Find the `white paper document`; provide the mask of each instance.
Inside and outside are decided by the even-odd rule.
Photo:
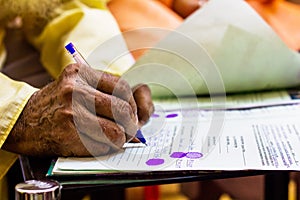
[[[223,96],[223,95],[216,96],[192,97],[186,97],[154,99],[155,110],[178,110],[178,108],[185,109],[205,108],[212,109],[225,108],[229,109],[236,108],[234,109],[243,108],[250,108],[266,106],[275,105],[285,105],[297,103],[300,103],[300,95],[299,91],[295,90],[276,90],[272,91],[257,92],[247,93],[240,93]]]
[[[300,170],[300,122],[299,118],[300,114],[300,105],[288,105],[284,106],[274,106],[251,109],[238,109],[222,111],[223,110],[213,111],[196,109],[192,110],[187,109],[183,110],[174,111],[157,112],[153,114],[149,123],[141,129],[147,141],[147,147],[127,148],[123,151],[112,155],[94,158],[59,158],[54,167],[53,174],[70,173],[75,173],[81,171],[95,171],[102,172],[114,170],[129,171],[153,171],[188,170],[243,170],[248,169],[271,170]]]
[[[161,99],[156,101],[156,112],[152,115],[150,120],[141,130],[146,140],[147,145],[125,148],[114,154],[102,157],[93,158],[59,158],[53,169],[53,174],[93,173],[97,172],[126,171],[162,171],[185,170],[245,170],[249,169],[270,170],[300,170],[300,105],[296,105],[298,94],[291,95],[285,91],[281,91],[222,97],[204,98],[198,99],[197,95],[213,95],[240,92],[292,87],[300,84],[300,54],[288,48],[267,23],[243,0],[210,0],[206,5],[187,18],[181,26],[167,34],[166,30],[148,29],[167,36],[153,48],[148,50],[122,77],[132,86],[145,82],[151,86],[153,96]],[[170,96],[170,100],[162,99]]]

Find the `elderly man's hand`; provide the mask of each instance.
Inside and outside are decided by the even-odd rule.
[[[103,155],[116,150],[122,147],[124,143],[134,137],[138,128],[148,120],[154,109],[149,88],[145,85],[139,85],[132,90],[126,81],[110,74],[94,70],[88,67],[73,64],[67,66],[57,81],[51,83],[37,92],[31,97],[14,127],[3,146],[7,150],[22,154],[40,156],[78,156]]]

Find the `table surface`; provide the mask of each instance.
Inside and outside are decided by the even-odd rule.
[[[164,172],[154,172],[132,173],[123,173],[112,175],[106,175],[70,176],[61,176],[51,177],[51,179],[57,180],[62,186],[62,192],[75,190],[87,193],[90,192],[114,188],[125,188],[141,186],[166,184],[209,180],[231,178],[260,175],[266,175],[265,195],[265,199],[281,200],[288,199],[288,191],[289,171],[275,171],[253,170],[243,170],[241,171],[186,171]],[[38,179],[40,180],[50,178],[45,176],[53,159],[49,158],[33,158],[24,156],[20,156],[19,159],[21,166],[23,176],[23,180]]]

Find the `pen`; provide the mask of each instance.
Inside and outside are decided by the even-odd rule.
[[[84,58],[76,48],[71,41],[70,43],[65,46],[66,50],[71,54],[74,59],[78,64],[83,65],[90,66]],[[131,140],[134,142],[140,142],[144,144],[146,144],[146,141],[143,135],[142,134],[141,130],[138,130],[136,134],[136,137]]]
[[[139,129],[136,134],[136,138],[138,138],[138,140],[144,144],[146,144],[146,140],[143,135],[141,130]]]
[[[86,66],[90,66],[84,58],[76,48],[73,44],[73,43],[70,42],[70,43],[65,46],[65,47],[69,53],[73,56],[74,60],[79,64],[86,65]]]

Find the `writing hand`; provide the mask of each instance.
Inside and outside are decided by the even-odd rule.
[[[96,71],[89,67],[73,64],[66,67],[58,79],[32,95],[14,127],[3,146],[4,149],[22,154],[38,156],[78,156],[103,155],[121,148],[125,142],[134,136],[138,128],[138,115],[142,125],[146,122],[153,111],[153,106],[149,88],[145,86],[138,87],[133,93],[127,82],[116,76],[100,71]]]

